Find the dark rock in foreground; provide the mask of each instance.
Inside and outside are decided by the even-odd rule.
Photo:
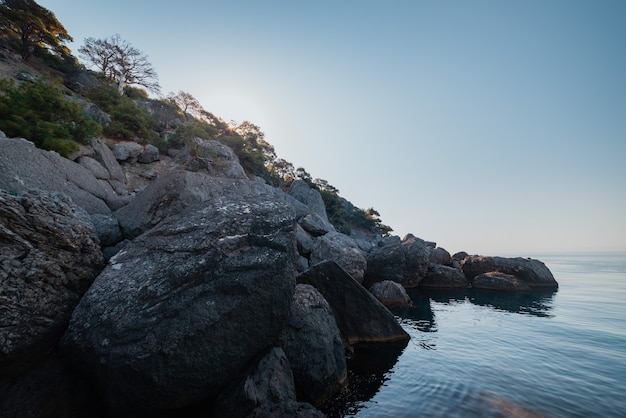
[[[290,318],[280,337],[279,343],[285,352],[293,370],[298,398],[317,405],[336,393],[345,384],[347,376],[347,369],[341,336],[331,309],[328,303],[320,293],[312,286],[304,284],[298,284],[294,293]]]
[[[558,284],[549,270],[542,261],[526,258],[512,258],[479,256],[469,256],[463,261],[462,268],[465,275],[471,283],[476,276],[484,273],[493,272],[498,272],[514,276],[525,283],[532,288],[557,288]]]
[[[287,206],[273,198],[258,196],[244,200],[218,199],[191,208],[175,217],[170,217],[129,244],[112,259],[83,298],[74,312],[62,346],[79,369],[96,377],[102,396],[116,415],[135,410],[153,410],[179,408],[216,396],[255,356],[275,342],[289,316],[294,285],[296,254],[294,231],[295,215]]]
[[[255,364],[245,375],[241,380],[222,393],[217,400],[213,415],[217,418],[242,418],[250,416],[265,417],[269,416],[284,417],[323,417],[323,415],[308,403],[297,402],[293,376],[289,361],[281,348],[274,347]]]
[[[391,342],[405,342],[410,339],[409,335],[403,330],[392,313],[369,292],[333,261],[327,261],[316,265],[297,277],[298,283],[310,284],[320,291],[331,307],[344,341],[347,345],[368,342],[376,343]]]
[[[0,378],[25,370],[52,351],[63,334],[74,308],[104,264],[97,237],[86,213],[74,205],[70,199],[60,193],[30,192],[16,196],[0,191]]]

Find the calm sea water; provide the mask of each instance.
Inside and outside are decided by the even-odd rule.
[[[324,410],[329,416],[350,417],[626,417],[626,255],[597,255],[533,255],[548,265],[560,285],[558,291],[516,295],[470,290],[460,292],[412,293],[416,308],[396,312],[412,338],[406,347],[376,353],[370,357],[362,355],[351,364],[351,384],[349,390]]]

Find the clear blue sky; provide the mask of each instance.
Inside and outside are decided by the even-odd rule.
[[[374,207],[399,236],[410,232],[454,252],[535,254],[543,251],[626,250],[626,0],[434,1],[197,1],[181,0],[177,2],[42,0],[38,3],[52,10],[76,41],[69,46],[76,54],[85,37],[106,37],[117,33],[149,56],[165,92],[184,90],[194,94],[207,110],[226,120],[248,120],[260,126],[281,157],[336,186],[344,196],[361,208]]]

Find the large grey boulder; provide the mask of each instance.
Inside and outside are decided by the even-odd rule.
[[[306,182],[300,179],[296,179],[290,187],[289,194],[302,203],[309,207],[310,211],[320,216],[324,221],[328,222],[328,218],[324,202],[319,191],[311,188]]]
[[[364,252],[361,250],[353,239],[341,233],[333,231],[314,239],[312,245],[311,250],[310,261],[311,265],[317,264],[327,260],[335,261],[339,265],[357,281],[362,284],[367,266],[367,262]]]
[[[69,328],[62,342],[62,347],[78,368],[95,376],[102,396],[115,414],[142,409],[169,409],[187,406],[217,395],[244,370],[254,357],[276,341],[289,316],[295,283],[295,265],[297,258],[294,235],[295,215],[285,204],[274,198],[259,196],[244,199],[225,198],[199,204],[165,220],[151,230],[136,238],[110,260],[106,268],[97,278],[73,313]]]
[[[202,203],[209,203],[219,199],[230,198],[244,199],[262,195],[269,195],[278,200],[286,201],[280,197],[285,194],[261,182],[239,179],[212,177],[203,172],[173,171],[160,176],[134,197],[127,205],[116,211],[114,215],[118,220],[125,237],[132,238],[149,229],[170,216],[177,216],[188,207]]]
[[[8,191],[23,192],[33,189],[63,193],[70,197],[76,204],[91,214],[98,213],[108,214],[112,211],[107,205],[106,200],[114,200],[115,196],[100,183],[90,171],[79,164],[61,157],[58,153],[37,149],[32,142],[21,139],[0,138],[0,188]]]
[[[328,302],[332,310],[341,333],[345,345],[364,343],[407,342],[410,337],[401,327],[392,313],[368,291],[355,280],[334,261],[326,261],[312,267],[297,277],[297,282],[314,286],[324,297]]]
[[[0,189],[0,378],[28,369],[53,350],[64,331],[74,308],[104,264],[97,237],[86,213],[74,205],[72,201],[62,194],[31,191],[14,196]]]
[[[112,152],[116,159],[120,162],[127,162],[132,163],[137,162],[138,158],[144,151],[144,147],[141,145],[133,141],[124,141],[120,142],[116,142],[113,147]]]
[[[532,288],[557,288],[558,284],[550,271],[543,262],[534,259],[517,257],[513,258],[482,256],[467,256],[462,263],[462,268],[465,275],[471,283],[476,276],[484,273],[493,272],[498,272],[514,276],[521,280]]]
[[[433,264],[437,264],[447,266],[452,266],[452,258],[449,252],[443,248],[437,247],[430,250],[429,261]]]
[[[329,222],[325,220],[317,214],[312,212],[303,217],[299,220],[299,224],[303,227],[302,228],[313,236],[321,236],[329,232],[335,231],[335,229]]]
[[[428,269],[426,276],[419,284],[419,287],[426,288],[468,288],[469,283],[464,274],[455,268],[438,264],[432,264]]]
[[[400,283],[406,288],[412,288],[418,286],[420,282],[426,275],[430,262],[430,248],[428,243],[410,234],[399,243],[395,242],[378,248],[369,253],[367,257],[367,271],[365,279],[365,285],[369,287],[376,282],[386,280],[391,280]]]
[[[303,284],[297,284],[293,298],[290,319],[280,336],[279,344],[284,350],[293,370],[296,387],[299,399],[318,405],[339,391],[346,381],[347,377],[347,369],[342,340],[332,311],[328,303],[314,286]]]

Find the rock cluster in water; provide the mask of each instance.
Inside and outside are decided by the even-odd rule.
[[[450,255],[446,250],[414,236],[353,238],[337,232],[328,220],[320,193],[298,180],[286,192],[246,176],[232,150],[216,142],[198,140],[195,146],[211,148],[212,161],[197,161],[183,150],[175,159],[158,156],[158,150],[133,143],[108,144],[98,138],[70,160],[37,148],[24,139],[0,137],[0,416],[114,416],[118,417],[177,416],[256,417],[276,416],[323,417],[316,407],[349,385],[345,355],[356,355],[361,344],[406,344],[409,337],[386,306],[410,305],[406,288],[478,288],[521,291],[558,285],[543,263],[530,259]]]

